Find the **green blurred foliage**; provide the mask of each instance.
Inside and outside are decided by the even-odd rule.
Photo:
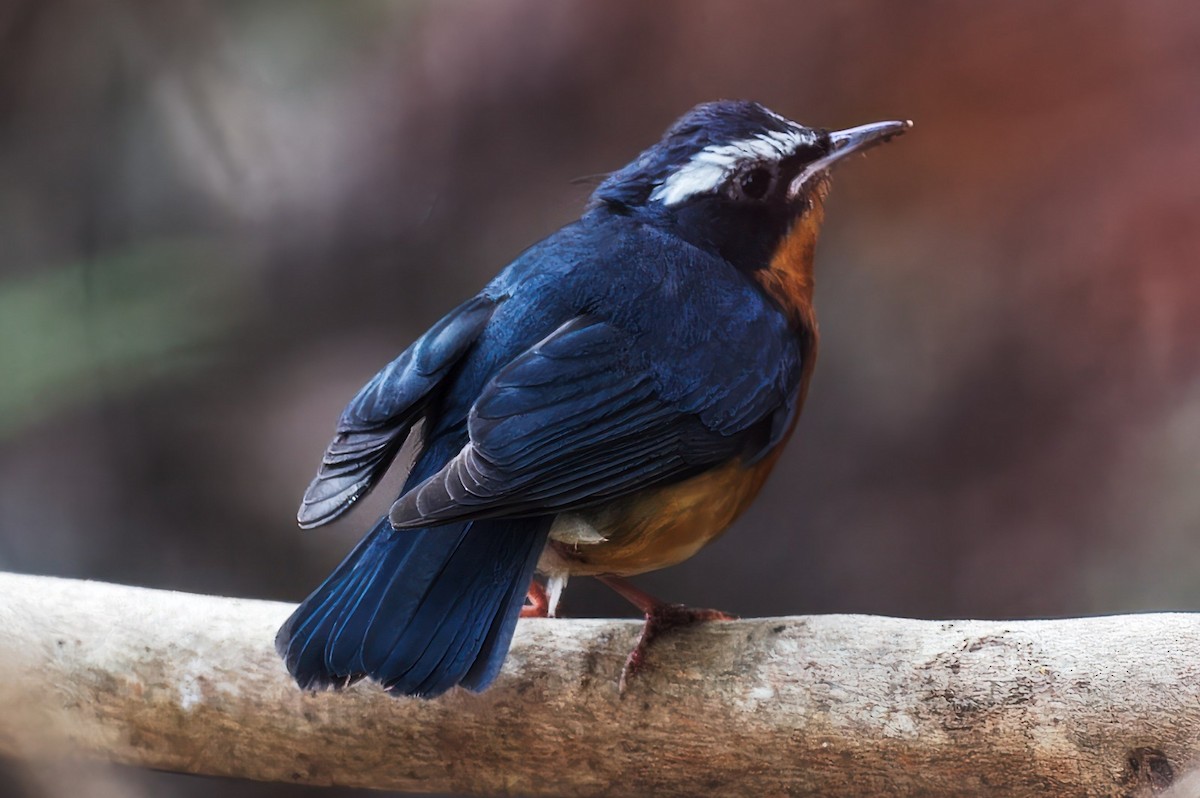
[[[159,381],[205,368],[245,321],[249,309],[246,258],[241,253],[203,241],[168,240],[143,243],[122,251],[100,254],[95,258],[0,281],[0,404],[0,439],[59,414],[96,402],[114,400]]]

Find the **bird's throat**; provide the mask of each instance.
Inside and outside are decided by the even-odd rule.
[[[817,239],[823,215],[823,209],[820,203],[815,203],[813,207],[800,216],[780,241],[766,267],[753,273],[753,277],[765,293],[775,301],[785,314],[794,328],[811,330],[815,329],[815,317],[813,307],[813,263]]]

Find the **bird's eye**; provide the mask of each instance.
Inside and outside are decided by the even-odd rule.
[[[770,171],[763,167],[755,167],[737,176],[737,188],[742,197],[753,200],[759,200],[766,196],[771,187],[772,175]]]

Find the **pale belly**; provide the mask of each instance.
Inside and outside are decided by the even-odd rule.
[[[592,575],[606,574],[627,576],[664,568],[686,560],[722,533],[751,503],[763,485],[782,447],[749,468],[739,460],[668,487],[649,489],[600,507],[559,516],[551,530],[551,540],[539,563],[539,571],[551,576]]]

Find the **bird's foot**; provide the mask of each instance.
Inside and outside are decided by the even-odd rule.
[[[654,640],[669,631],[701,622],[737,620],[737,616],[713,609],[695,608],[680,604],[666,603],[635,586],[624,578],[604,575],[597,578],[645,613],[645,622],[637,643],[628,656],[619,680],[619,692],[624,693],[629,680],[644,668],[649,647]]]
[[[669,631],[702,622],[737,620],[737,616],[713,609],[689,607],[685,605],[661,603],[645,614],[645,621],[639,639],[627,658],[619,679],[619,692],[624,693],[630,680],[645,668],[648,651],[653,641]]]
[[[522,607],[519,618],[546,618],[549,614],[549,597],[546,589],[538,581],[532,581],[527,594],[526,604]]]

